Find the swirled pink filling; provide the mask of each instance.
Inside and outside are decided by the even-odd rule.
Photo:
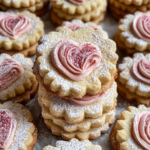
[[[4,36],[14,39],[18,38],[18,37],[27,32],[31,29],[31,25],[29,21],[30,20],[25,17],[26,16],[21,15],[17,16],[10,14],[4,14],[6,15],[2,15],[0,18],[0,34],[2,34]]]
[[[61,72],[68,77],[73,80],[78,81],[83,79],[87,76],[95,69],[100,65],[101,59],[102,57],[100,48],[93,44],[88,42],[86,42],[79,44],[72,40],[61,40],[55,45],[52,51],[51,55],[53,63],[56,67]]]
[[[0,92],[7,88],[8,87],[19,78],[21,77],[24,71],[23,67],[16,61],[11,59],[7,59],[3,60],[0,64]]]
[[[7,150],[9,149],[9,147],[13,141],[14,136],[17,124],[17,122],[14,115],[8,110],[2,109],[0,111],[0,149]]]
[[[141,59],[135,63],[132,67],[131,70],[133,74],[136,79],[145,83],[150,84],[150,62],[147,61],[143,59]]]
[[[142,113],[138,113],[135,117],[133,123],[133,133],[134,137],[136,140],[144,149],[149,150],[150,150],[150,112],[140,112]]]
[[[88,0],[69,0],[70,2],[76,5],[78,5],[82,4]]]
[[[136,16],[133,22],[133,30],[136,36],[148,42],[150,42],[150,15],[146,14],[141,14],[137,16]]]

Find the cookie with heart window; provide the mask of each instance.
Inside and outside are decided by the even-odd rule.
[[[3,52],[11,54],[12,51],[13,55],[15,51],[16,52],[21,53],[25,51],[27,52],[26,56],[27,55],[33,51],[32,55],[33,54],[35,53],[37,44],[39,39],[44,34],[43,23],[40,19],[33,14],[27,11],[24,11],[20,12],[13,10],[9,10],[11,11],[4,12],[0,12],[0,52]]]
[[[149,132],[150,124],[150,108],[147,108],[143,105],[139,105],[138,108],[134,107],[131,106],[126,109],[128,110],[123,111],[119,117],[112,131],[110,136],[112,145],[114,150],[149,150],[150,148],[150,135],[149,137],[150,131]]]
[[[56,146],[57,147],[54,147],[50,145],[43,148],[43,150],[59,150],[63,149],[68,150],[72,149],[73,150],[81,150],[79,149],[86,150],[102,150],[101,146],[99,145],[92,145],[92,143],[90,141],[86,140],[80,141],[74,138],[72,139],[68,142],[69,141],[57,141]]]
[[[37,140],[37,129],[33,122],[33,119],[31,114],[30,111],[24,108],[23,105],[15,103],[9,102],[7,102],[3,104],[0,104],[0,145],[0,149],[6,150],[10,149],[8,150],[33,150],[35,144]]]
[[[43,36],[40,40],[40,44],[37,48],[37,56],[36,61],[34,67],[34,72],[38,80],[44,87],[47,91],[59,97],[68,98],[68,97],[75,98],[81,98],[86,95],[96,95],[100,94],[104,92],[111,87],[113,83],[116,76],[116,64],[118,57],[116,53],[116,46],[114,42],[108,38],[106,32],[99,30],[94,31],[90,28],[84,28],[74,31],[69,30],[71,29],[65,29],[58,32],[51,32],[48,34]]]
[[[137,53],[133,55],[133,58],[129,57],[126,57],[124,58],[122,63],[118,65],[118,72],[119,70],[117,82],[118,84],[118,91],[120,94],[121,95],[130,102],[136,104],[136,105],[143,104],[147,106],[148,107],[150,107],[150,54],[143,55],[142,53]]]
[[[20,54],[16,54],[12,56],[3,53],[3,54],[0,55],[0,102],[3,103],[7,101],[11,101],[21,103],[26,103],[30,100],[30,96],[32,96],[36,93],[38,85],[35,75],[34,75],[32,70],[33,64],[31,59],[29,58],[24,58],[24,55]]]
[[[114,38],[119,48],[124,51],[127,55],[131,55],[138,52],[145,54],[150,52],[150,11],[148,11],[144,13],[140,12],[136,12],[133,14],[126,15],[123,19],[120,20],[119,25]]]

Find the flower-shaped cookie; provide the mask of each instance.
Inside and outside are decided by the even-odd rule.
[[[149,0],[119,0],[119,2],[126,4],[124,5],[129,5],[134,4],[132,5],[138,6],[142,5],[149,4],[150,2]]]
[[[116,53],[116,46],[114,42],[107,38],[107,34],[102,30],[98,30],[94,31],[93,29],[89,28],[84,28],[74,31],[67,29],[62,30],[59,32],[52,32],[47,35],[43,36],[40,40],[40,44],[37,48],[37,60],[34,67],[34,71],[40,83],[50,92],[60,97],[64,97],[81,98],[85,95],[96,95],[102,93],[111,87],[116,76],[116,64],[118,57]]]
[[[19,150],[32,150],[36,142],[37,138],[37,130],[34,124],[33,123],[33,119],[31,113],[20,104],[9,102],[7,102],[2,105],[1,103],[0,106],[0,130],[0,149]]]
[[[75,30],[87,27],[90,27],[95,30],[102,30],[102,27],[99,25],[97,25],[91,22],[85,23],[83,21],[74,19],[75,20],[69,21],[71,22],[67,21],[65,21],[61,24],[63,25],[58,27],[57,26],[56,31],[58,31],[62,29],[67,28],[73,31],[75,31]]]
[[[31,95],[36,92],[37,88],[37,84],[38,85],[34,74],[33,73],[32,69],[33,65],[32,60],[29,58],[23,58],[25,57],[21,54],[16,54],[12,56],[11,56],[7,54],[1,54],[0,57],[0,101],[3,102],[9,100],[17,102],[25,102],[30,100],[30,95]]]
[[[99,101],[91,103],[92,104],[81,106],[79,106],[75,104],[71,104],[68,100],[57,97],[52,95],[45,91],[45,89],[40,86],[38,93],[41,103],[47,108],[51,115],[58,117],[64,118],[66,122],[71,123],[77,123],[82,121],[86,118],[97,118],[101,116],[105,113],[107,113],[114,109],[116,105],[117,92],[116,91],[116,83],[114,82],[111,88],[107,90],[107,91],[99,100]]]
[[[125,51],[126,51],[127,54],[132,54],[138,52],[148,53],[150,50],[150,28],[149,24],[150,20],[150,13],[149,11],[145,13],[139,12],[134,13],[136,14],[130,15],[126,15],[125,18],[120,20],[120,23],[115,36],[115,40],[119,47],[121,49]]]
[[[64,12],[66,12],[68,14],[72,15],[77,14],[82,15],[86,13],[94,10],[102,4],[104,2],[101,0],[93,0],[95,1],[89,0],[60,0],[54,1],[56,0],[50,0],[52,5],[52,7],[57,8],[58,8]]]
[[[36,4],[37,3],[41,2],[43,0],[24,0],[26,1],[22,0],[0,0],[0,4],[2,4],[8,7],[13,7],[18,8],[25,7],[29,7]]]
[[[130,101],[133,100],[137,100],[133,102],[137,104],[144,104],[148,106],[150,105],[150,68],[150,54],[143,55],[142,53],[137,53],[133,55],[133,58],[129,57],[125,57],[123,60],[122,64],[119,64],[118,68],[119,72],[118,83],[118,88],[120,92],[121,95],[126,95],[125,98],[126,98]],[[145,103],[144,101],[145,99]]]
[[[76,139],[75,138],[71,139],[68,143],[68,141],[57,141],[56,146],[57,147],[49,146],[44,147],[44,149],[42,150],[60,150],[65,149],[65,150],[69,149],[76,150],[82,150],[80,149],[85,150],[102,150],[101,146],[99,145],[92,145],[92,144],[91,142],[87,140],[79,141]]]
[[[17,50],[19,51],[27,49],[36,44],[37,44],[38,41],[43,34],[44,33],[43,26],[44,26],[42,21],[37,17],[33,14],[27,11],[24,11],[20,12],[13,10],[9,10],[11,11],[4,12],[0,12],[0,50]]]
[[[83,121],[78,123],[70,124],[65,121],[66,120],[59,117],[56,117],[52,115],[51,114],[49,110],[49,107],[46,107],[43,103],[42,105],[42,101],[39,97],[39,101],[38,99],[40,105],[42,109],[42,116],[44,119],[45,120],[50,120],[56,125],[60,127],[67,132],[71,132],[78,131],[85,132],[89,130],[90,128],[99,127],[103,126],[103,125],[111,119],[115,117],[115,109],[112,110],[107,113],[105,113],[100,117],[94,119],[88,118],[84,119]]]
[[[112,144],[114,150],[149,150],[150,148],[150,139],[149,135],[150,133],[149,129],[150,123],[150,108],[147,108],[143,105],[139,105],[138,108],[134,107],[128,107],[127,110],[123,111],[118,120],[112,131],[111,136],[110,135]]]

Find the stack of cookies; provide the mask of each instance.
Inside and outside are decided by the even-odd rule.
[[[146,12],[150,10],[150,0],[108,0],[109,4],[109,6],[108,4],[110,10],[113,17],[118,20],[122,18],[127,14],[132,14],[136,12],[137,11]]]
[[[79,0],[81,1],[75,0],[51,0],[51,2],[52,8],[50,13],[52,21],[56,24],[59,25],[61,25],[63,21],[70,21],[74,19],[78,19],[83,21],[86,22],[92,21],[93,22],[97,24],[98,24],[102,21],[103,21],[105,17],[107,4],[107,0]]]
[[[116,87],[115,79],[116,75],[116,64],[118,57],[116,53],[116,47],[115,43],[108,38],[107,33],[101,29],[95,30],[94,29],[87,27],[72,31],[70,29],[64,28],[58,32],[51,32],[40,39],[40,44],[37,48],[37,56],[36,61],[34,67],[34,72],[40,84],[38,95],[39,103],[42,109],[42,114],[45,123],[47,127],[51,130],[53,134],[60,136],[64,139],[68,140],[73,138],[77,138],[80,140],[91,139],[95,139],[108,130],[110,125],[114,122],[115,118],[115,110],[117,94]]]
[[[41,16],[46,13],[49,7],[49,0],[33,0],[35,1],[29,0],[8,0],[10,1],[5,0],[1,0],[0,3],[0,10],[5,11],[9,10],[10,9],[19,10],[17,11],[27,10],[37,15],[37,16]]]

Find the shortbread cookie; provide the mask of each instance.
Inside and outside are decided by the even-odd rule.
[[[17,12],[19,11],[9,11],[5,12],[0,12],[0,49],[9,50],[16,50],[20,51],[29,48],[37,43],[41,36],[44,34],[43,23],[40,19],[33,14],[27,11]],[[11,20],[11,24],[9,23]]]
[[[49,3],[49,0],[42,0],[41,2],[34,5],[30,7],[25,8],[21,8],[17,9],[12,7],[8,7],[2,4],[0,5],[0,9],[3,11],[7,11],[8,9],[12,9],[20,11],[25,10],[27,10],[33,13],[34,13],[39,16],[43,14],[45,14],[41,12],[43,11],[44,12],[44,9],[48,7]]]
[[[8,101],[6,100],[19,101],[16,99],[20,98],[20,102],[22,102],[27,101],[27,97],[29,101],[30,99],[30,93],[31,95],[35,93],[38,85],[34,74],[33,73],[32,69],[33,65],[32,60],[29,58],[23,58],[25,57],[21,54],[16,54],[12,56],[11,56],[7,54],[1,54],[0,57],[0,101],[6,102],[4,101]]]
[[[109,125],[110,125],[115,121],[115,117],[110,119],[108,119],[110,120],[101,127],[99,128],[92,128],[89,130],[85,132],[76,131],[74,132],[67,132],[62,129],[58,126],[53,123],[52,121],[48,120],[44,120],[45,124],[46,124],[47,128],[51,129],[51,130],[54,135],[60,136],[64,139],[67,140],[73,139],[71,138],[76,138],[80,140],[95,139],[99,138],[101,135],[101,133],[104,133],[108,131],[109,129]]]
[[[83,120],[84,121],[78,123],[72,124],[67,123],[63,118],[57,117],[56,117],[52,115],[51,114],[49,110],[49,107],[47,107],[43,104],[41,99],[39,97],[39,103],[42,108],[42,117],[46,120],[52,120],[54,124],[60,127],[67,132],[71,132],[78,131],[78,130],[82,132],[85,132],[89,130],[90,128],[99,127],[103,126],[107,121],[108,123],[108,120],[115,116],[115,109],[112,110],[107,113],[104,113],[102,116],[95,119],[93,119],[87,118]]]
[[[13,55],[19,53],[23,54],[26,58],[26,56],[31,56],[35,55],[36,51],[36,47],[38,46],[38,43],[35,44],[29,48],[19,51],[17,50],[11,50],[7,51],[9,50],[0,49],[0,53],[6,53],[10,55]]]
[[[85,150],[102,150],[101,146],[99,145],[92,145],[92,144],[91,142],[87,140],[79,141],[76,139],[75,138],[71,139],[68,143],[68,141],[57,141],[56,143],[56,147],[50,146],[51,145],[44,147],[44,149],[42,150],[65,150],[63,149],[67,150],[71,150],[69,149],[74,150],[82,150],[80,149]]]
[[[69,123],[77,123],[82,121],[86,118],[97,118],[101,116],[105,113],[107,113],[114,109],[116,105],[116,99],[117,95],[116,88],[116,84],[115,81],[110,89],[109,89],[99,97],[97,103],[96,101],[96,97],[95,100],[94,98],[95,102],[93,101],[89,104],[86,105],[89,101],[85,103],[83,101],[81,105],[81,101],[77,101],[75,102],[79,104],[77,105],[72,103],[76,100],[74,99],[70,99],[68,100],[57,97],[52,95],[45,91],[45,89],[40,86],[38,94],[39,95],[39,99],[41,100],[43,105],[47,108],[49,108],[49,110],[50,114],[56,117],[62,117]]]
[[[73,21],[68,22],[70,21],[65,21],[61,24],[63,25],[58,27],[57,26],[56,31],[58,31],[65,28],[71,29],[72,31],[76,31],[75,30],[87,27],[89,27],[95,30],[102,30],[102,27],[99,25],[97,25],[91,22],[85,23],[83,21],[79,20],[71,20]]]
[[[2,4],[8,7],[13,7],[17,8],[28,7],[35,5],[35,4],[40,2],[43,0],[0,0],[0,4]]]
[[[64,12],[71,15],[77,14],[82,15],[86,13],[90,12],[96,9],[101,5],[102,5],[104,1],[107,1],[105,0],[93,0],[95,1],[89,0],[79,0],[81,1],[75,0],[60,0],[54,1],[56,0],[50,0],[51,2],[52,7],[59,9]],[[81,3],[79,5],[72,3],[73,2],[77,2]]]
[[[62,19],[57,16],[56,13],[54,13],[51,9],[50,14],[52,22],[59,26],[61,26],[64,21],[68,21],[63,19]],[[106,12],[102,13],[104,14],[100,14],[100,16],[99,16],[95,19],[94,20],[90,20],[90,22],[94,23],[98,25],[100,25],[98,24],[104,20],[106,16]]]
[[[111,136],[111,140],[112,144],[114,150],[148,150],[150,149],[150,145],[149,131],[150,111],[150,108],[147,108],[143,105],[139,105],[138,108],[134,107],[128,107],[127,110],[123,111],[121,115],[120,114],[119,119],[113,129],[110,138]]]
[[[137,12],[133,15],[126,15],[124,19],[120,20],[119,26],[116,33],[115,38],[116,43],[117,43],[119,48],[122,50],[126,51],[128,54],[132,54],[136,52],[140,52],[144,53],[148,51],[149,53],[150,49],[150,44],[149,46],[150,40],[149,41],[150,37],[149,24],[150,16],[150,12],[143,13],[139,12]]]
[[[124,3],[126,5],[132,5],[132,4],[136,6],[145,5],[146,4],[150,4],[150,0],[117,0],[120,2]]]
[[[103,30],[99,30],[93,31],[93,29],[87,28],[84,28],[74,31],[67,29],[62,30],[59,32],[52,32],[47,35],[44,35],[40,40],[40,44],[37,48],[37,60],[34,66],[34,72],[36,75],[38,80],[46,89],[48,91],[60,97],[64,97],[81,98],[86,95],[97,95],[104,92],[111,87],[116,76],[116,62],[118,58],[117,54],[115,53],[116,49],[115,43],[111,40],[107,38],[107,34]],[[70,52],[65,56],[63,53],[64,57],[57,60],[61,47],[67,44],[67,48],[63,50]],[[72,66],[68,67],[66,63],[61,62],[61,59],[64,59],[65,62],[67,58],[71,60],[72,64],[67,64]],[[96,61],[91,63],[93,64],[89,64],[85,67],[87,61],[91,59]],[[75,46],[79,50],[76,55],[73,55]],[[81,63],[84,66],[80,66],[81,60],[85,59],[87,57],[86,61]],[[79,59],[75,62],[75,61],[79,54],[80,55]],[[71,45],[72,49],[68,49]],[[83,55],[80,54],[82,50]],[[88,49],[85,47],[91,47]],[[87,50],[88,52],[88,58],[87,55]],[[83,69],[85,71],[80,71]],[[84,47],[87,49],[82,48]]]
[[[88,22],[95,19],[105,12],[106,12],[107,5],[107,1],[105,0],[104,1],[98,8],[97,8],[89,12],[82,15],[75,14],[71,15],[62,11],[63,10],[58,9],[53,7],[52,10],[52,12],[53,10],[55,14],[56,13],[58,17],[63,19],[66,20],[71,21],[69,20],[77,19],[81,20],[85,22]]]
[[[150,54],[146,54],[145,56],[141,53],[137,53],[133,55],[133,58],[127,57],[124,58],[122,64],[119,64],[118,69],[119,70],[118,85],[119,93],[129,100],[129,101],[133,102],[137,104],[145,104],[146,106],[150,106],[150,81],[149,74],[150,58]]]
[[[33,119],[31,113],[20,104],[9,102],[7,102],[2,105],[1,103],[0,106],[0,123],[1,121],[0,128],[1,128],[0,137],[1,140],[0,149],[18,150],[22,149],[23,150],[32,150],[37,140],[37,129],[33,123]]]

